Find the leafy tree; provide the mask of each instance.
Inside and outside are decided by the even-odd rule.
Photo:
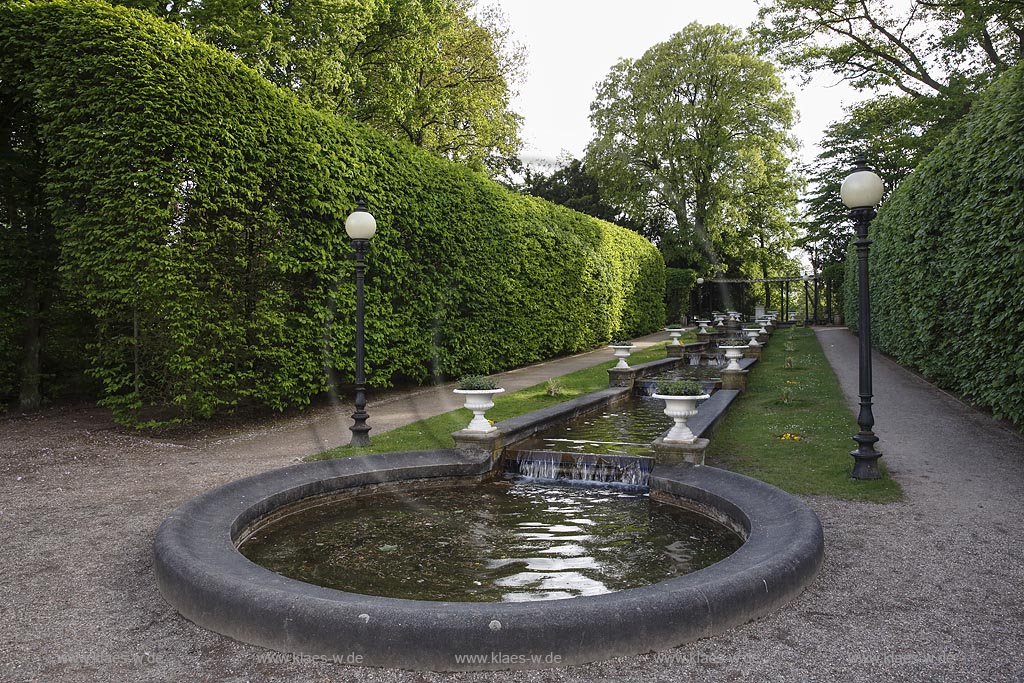
[[[858,150],[868,149],[892,187],[905,177],[921,158],[931,151],[971,107],[979,92],[997,75],[1019,61],[1024,52],[1024,4],[994,0],[913,0],[898,10],[885,0],[843,0],[839,2],[816,0],[772,0],[760,8],[759,23],[751,29],[782,63],[808,74],[822,70],[834,72],[857,88],[881,92],[873,100],[849,109],[845,120],[834,124],[826,133],[822,151],[812,168],[815,189],[811,203],[817,213],[828,207],[830,223],[846,211],[836,211],[838,182]]]
[[[762,5],[753,32],[782,63],[808,74],[823,70],[836,73],[857,88],[882,92],[872,99],[849,108],[844,119],[834,123],[825,131],[821,152],[807,170],[810,181],[804,244],[816,244],[823,264],[843,262],[851,228],[839,196],[839,187],[859,152],[865,152],[891,190],[897,186],[970,109],[980,90],[997,75],[1019,61],[1024,51],[1024,4],[993,0],[916,0],[896,6],[882,0],[771,0]]]
[[[824,69],[840,74],[855,87],[865,89],[892,87],[916,99],[938,94],[950,99],[982,88],[991,78],[1019,61],[1024,51],[1024,5],[1004,0],[912,0],[899,10],[886,0],[769,0],[759,10],[759,21],[753,29],[784,65],[795,67],[809,73]]]
[[[840,185],[853,166],[859,154],[864,153],[869,162],[886,182],[887,190],[892,190],[906,177],[934,145],[933,138],[942,134],[935,126],[926,131],[912,123],[918,112],[914,101],[905,96],[884,95],[849,108],[846,117],[827,126],[821,144],[822,150],[805,171],[809,179],[809,192],[803,197],[807,214],[801,244],[816,244],[821,261],[826,264],[844,262],[852,227],[839,194]]]
[[[523,172],[524,179],[519,188],[523,192],[610,222],[615,222],[620,212],[604,200],[597,181],[579,159],[571,158],[549,174],[533,171],[526,167]]]
[[[146,9],[188,29],[208,43],[227,50],[275,84],[291,89],[301,101],[363,122],[453,160],[498,174],[518,151],[520,117],[510,109],[513,83],[518,79],[526,56],[495,9],[475,7],[475,0],[184,0],[168,3],[158,0],[120,0],[120,4]]]
[[[384,8],[363,0],[176,0],[168,3],[163,0],[112,0],[112,4],[124,5],[146,10],[190,30],[205,42],[230,52],[276,85],[292,89],[301,100],[322,108],[333,108],[338,93],[349,90],[352,78],[348,62],[350,53],[363,41]]]
[[[356,49],[351,71],[356,75],[350,93],[338,97],[338,111],[453,160],[497,174],[506,169],[521,145],[518,133],[521,117],[511,110],[512,84],[519,78],[526,54],[514,41],[500,14],[491,7],[474,12],[475,0],[404,0],[385,4],[384,18]]]
[[[757,54],[755,43],[736,29],[720,25],[706,26],[694,23],[646,52],[640,59],[619,61],[598,88],[597,97],[591,107],[591,120],[598,133],[588,146],[586,164],[598,179],[603,194],[631,220],[652,226],[650,236],[659,243],[668,265],[708,271],[713,264],[726,263],[735,271],[746,257],[741,246],[752,232],[765,231],[765,245],[783,253],[786,247],[774,239],[783,223],[774,216],[788,214],[795,205],[794,181],[785,154],[795,146],[788,132],[793,120],[793,100],[783,87],[775,67]]]
[[[749,277],[766,279],[775,275],[796,275],[796,265],[788,255],[798,234],[794,220],[798,191],[803,188],[801,179],[789,172],[789,161],[779,150],[746,149],[742,155],[742,170],[735,179],[733,200],[728,206],[728,221],[736,230],[724,232],[722,236],[726,252],[734,256],[741,265],[743,273]]]

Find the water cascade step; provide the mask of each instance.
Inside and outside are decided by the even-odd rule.
[[[566,480],[575,482],[604,483],[617,483],[630,486],[647,487],[651,470],[654,464],[654,457],[598,454],[534,450],[509,451],[505,459],[505,469],[508,473],[541,480]]]

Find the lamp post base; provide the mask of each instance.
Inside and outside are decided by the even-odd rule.
[[[368,447],[370,444],[369,433],[372,428],[365,423],[369,415],[363,411],[362,415],[358,412],[351,415],[356,422],[350,427],[351,435],[350,445],[356,447]]]
[[[370,445],[369,432],[371,428],[365,425],[360,429],[354,426],[350,428],[352,434],[349,446],[350,445],[354,447],[367,447]]]
[[[855,461],[851,475],[853,479],[865,480],[880,479],[882,475],[877,463],[882,453],[875,450],[873,446],[879,439],[871,432],[859,433],[852,438],[859,444],[858,448],[850,452]]]

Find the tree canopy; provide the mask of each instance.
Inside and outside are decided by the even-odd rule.
[[[496,173],[504,169],[520,147],[518,131],[522,119],[510,109],[510,102],[526,56],[521,46],[515,44],[501,14],[492,8],[478,8],[473,0],[123,0],[114,3],[145,9],[187,29],[206,42],[230,52],[274,84],[291,89],[302,102],[357,120],[453,160]]]
[[[817,244],[824,263],[842,262],[850,231],[845,210],[838,198],[838,187],[860,151],[864,153],[893,190],[968,112],[985,86],[1024,56],[1024,3],[1004,0],[914,0],[896,4],[883,0],[767,0],[761,6],[758,23],[751,28],[766,50],[784,64],[808,75],[820,71],[831,72],[874,97],[849,108],[844,119],[831,123],[821,143],[822,151],[808,169],[810,185],[806,242]]]
[[[824,264],[844,262],[852,229],[839,193],[842,181],[849,173],[859,153],[870,150],[871,164],[886,183],[887,190],[892,190],[908,175],[931,147],[931,135],[922,131],[911,122],[916,115],[913,103],[905,97],[889,95],[866,101],[850,108],[845,118],[834,122],[826,128],[821,144],[822,150],[807,169],[811,181],[807,193],[803,198],[809,219],[803,226],[806,232],[802,239],[803,243],[815,246],[819,258]]]
[[[580,159],[571,158],[560,160],[560,166],[547,174],[533,170],[526,166],[523,170],[523,181],[515,188],[524,193],[539,197],[574,210],[612,222],[621,222],[619,210],[611,205],[603,198],[597,181]]]
[[[1019,60],[1024,51],[1024,4],[1003,0],[911,0],[898,9],[887,0],[771,0],[760,7],[758,24],[753,29],[782,64],[810,73],[824,68],[842,76],[858,88],[892,87],[913,98],[924,98],[938,94],[948,97],[977,90]]]
[[[796,145],[788,133],[794,117],[793,98],[784,88],[774,65],[760,56],[755,43],[737,29],[720,25],[706,26],[694,23],[647,51],[640,59],[619,61],[600,85],[591,108],[591,121],[598,132],[587,148],[586,165],[597,179],[605,198],[623,211],[628,219],[648,226],[648,236],[660,245],[668,265],[708,271],[714,266],[726,265],[733,271],[749,262],[765,263],[764,254],[755,254],[748,246],[752,239],[783,259],[793,230],[790,226],[798,184],[787,157]]]

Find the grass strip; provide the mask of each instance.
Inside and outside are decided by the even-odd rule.
[[[381,433],[373,435],[370,447],[359,448],[343,446],[310,456],[307,460],[321,460],[385,452],[454,448],[454,440],[450,434],[466,427],[472,418],[471,411],[461,408]],[[616,364],[617,360],[612,360],[556,378],[559,389],[557,396],[549,395],[549,382],[540,383],[513,393],[500,394],[494,399],[495,406],[487,412],[488,419],[498,422],[608,388],[608,369]],[[630,355],[629,362],[634,365],[666,358],[665,343],[659,343]],[[680,339],[681,344],[696,340],[696,334],[692,330]]]
[[[831,496],[851,500],[889,502],[902,499],[902,490],[898,483],[889,478],[882,462],[883,478],[871,481],[850,479],[854,459],[848,454],[857,444],[850,439],[858,430],[854,415],[846,405],[839,383],[811,329],[794,327],[776,332],[749,374],[747,391],[734,403],[712,437],[707,453],[707,463],[757,478],[794,494]]]

